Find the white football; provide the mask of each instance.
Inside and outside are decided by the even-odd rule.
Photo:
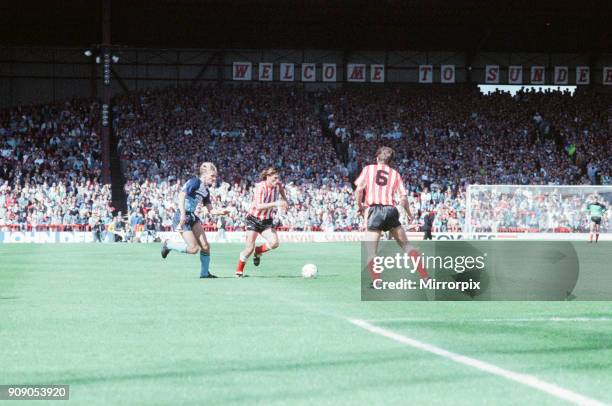
[[[317,276],[318,270],[315,264],[307,264],[303,266],[301,271],[302,277],[307,278],[314,278]]]

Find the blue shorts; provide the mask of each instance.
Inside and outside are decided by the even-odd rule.
[[[180,211],[176,210],[173,220],[172,226],[174,231],[192,231],[192,226],[196,223],[200,223],[201,221],[199,217],[193,213],[189,212],[186,213],[186,219],[182,229],[179,230],[178,228],[180,221]]]

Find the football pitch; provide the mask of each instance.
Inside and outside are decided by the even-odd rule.
[[[612,404],[612,308],[607,302],[362,302],[360,287],[360,245],[353,243],[323,243],[319,244],[285,244],[263,258],[260,268],[247,264],[248,279],[232,278],[240,244],[212,244],[211,271],[221,278],[199,280],[199,257],[171,253],[165,261],[159,257],[160,244],[0,245],[0,384],[31,385],[70,384],[70,400],[52,404],[270,404],[518,404]],[[318,279],[301,279],[300,266],[311,261],[319,267]]]

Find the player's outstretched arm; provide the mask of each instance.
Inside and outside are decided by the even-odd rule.
[[[285,202],[282,200],[278,200],[278,201],[267,203],[259,203],[255,205],[256,209],[259,210],[264,210],[266,209],[279,207],[279,205],[283,205]]]
[[[214,209],[212,205],[213,204],[208,203],[207,205],[206,203],[206,208],[209,214],[215,216],[221,216],[226,215],[230,213],[230,209],[228,208],[224,208]]]

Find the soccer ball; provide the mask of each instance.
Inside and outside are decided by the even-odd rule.
[[[301,271],[302,277],[307,278],[314,278],[317,276],[318,270],[315,264],[307,264],[303,266]]]

